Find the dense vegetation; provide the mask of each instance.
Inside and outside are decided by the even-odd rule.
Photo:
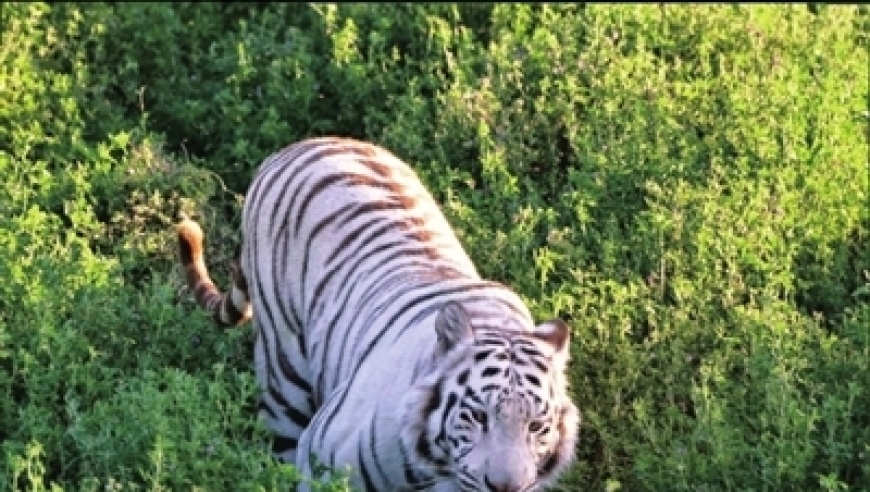
[[[358,5],[288,4],[6,3],[0,4],[0,372],[0,487],[9,490],[290,490],[293,467],[276,465],[268,455],[268,434],[256,420],[250,330],[219,332],[193,304],[175,265],[173,225],[182,211],[201,219],[210,236],[210,261],[221,284],[236,241],[240,206],[250,174],[266,155],[304,136],[334,134],[367,138],[390,148],[418,168],[485,276],[514,285],[538,317],[562,316],[574,329],[573,393],[584,415],[577,464],[563,480],[561,490],[799,490],[870,490],[870,204],[868,168],[870,9],[855,6],[785,5],[770,6],[401,4]]]

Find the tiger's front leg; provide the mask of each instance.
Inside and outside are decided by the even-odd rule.
[[[359,475],[354,473],[359,471],[359,462],[354,459],[356,454],[347,451],[358,449],[356,445],[360,442],[362,424],[369,417],[361,412],[354,419],[340,418],[334,419],[340,412],[342,397],[348,390],[348,381],[337,388],[333,394],[316,412],[299,439],[295,463],[300,474],[304,477],[297,487],[297,492],[312,492],[311,481],[320,482],[328,482],[333,476],[334,471],[351,471],[351,480],[356,487],[367,491],[371,489],[361,482]]]

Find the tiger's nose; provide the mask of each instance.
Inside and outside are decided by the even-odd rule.
[[[496,480],[495,482],[491,481],[489,477],[485,475],[484,480],[488,492],[517,492],[521,491],[524,487],[518,485],[514,485],[509,483],[506,484],[500,483]]]

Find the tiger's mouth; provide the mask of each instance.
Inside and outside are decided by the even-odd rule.
[[[537,479],[533,482],[529,484],[515,488],[509,486],[507,487],[500,487],[489,482],[489,480],[485,477],[483,487],[475,486],[463,486],[461,482],[458,482],[459,486],[458,491],[463,492],[536,492],[540,490],[541,484]],[[416,488],[412,490],[419,491],[427,490],[430,487],[447,481],[450,479],[442,479],[430,482],[421,488]]]
[[[537,478],[529,484],[515,488],[509,486],[507,487],[500,487],[490,482],[489,478],[485,476],[484,479],[485,489],[482,489],[488,492],[533,492],[537,490],[540,484]],[[476,488],[474,492],[478,492]],[[466,492],[472,492],[471,490]]]

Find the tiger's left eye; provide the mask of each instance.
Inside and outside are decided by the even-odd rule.
[[[528,428],[530,432],[535,433],[539,431],[544,427],[544,423],[541,421],[534,421],[530,423]]]

